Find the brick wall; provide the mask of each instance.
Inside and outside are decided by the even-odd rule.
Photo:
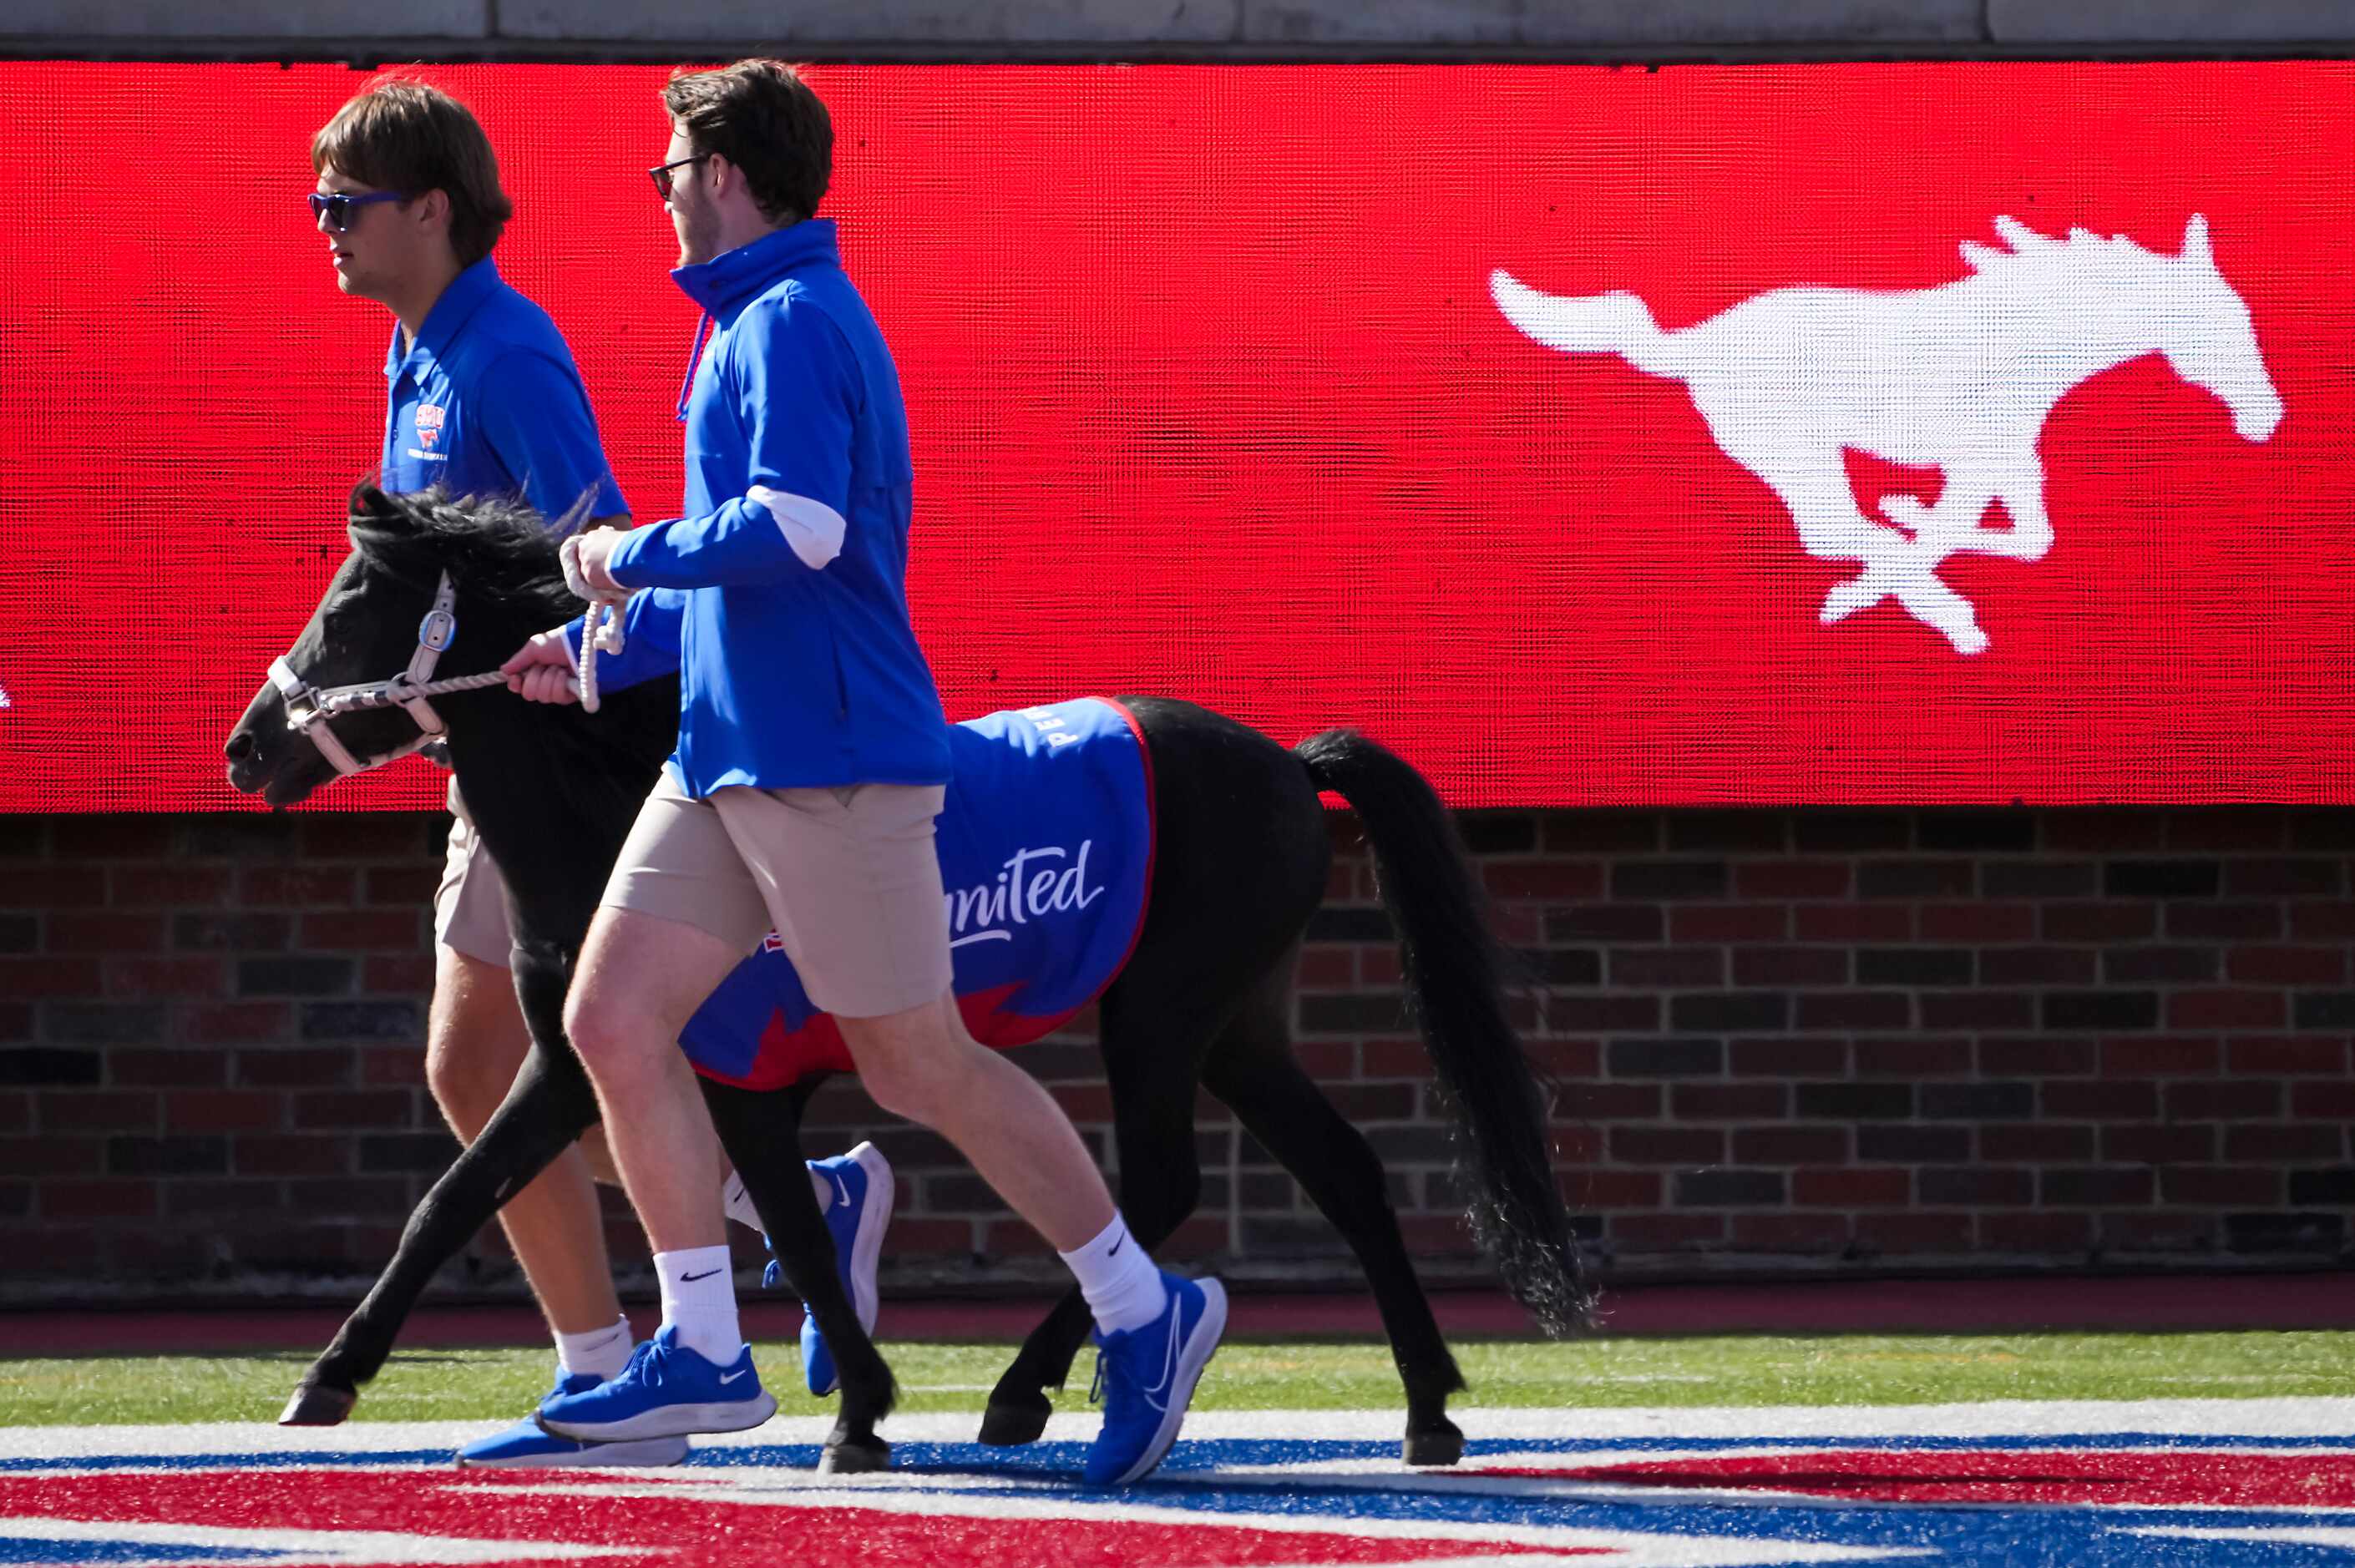
[[[1483,812],[1463,823],[1535,986],[1519,1005],[1533,1049],[1561,1080],[1558,1121],[1566,1185],[1615,1271],[2283,1262],[2341,1255],[2355,1175],[2351,1156],[2355,811],[2200,810]],[[186,1289],[331,1289],[373,1269],[451,1148],[421,1086],[420,1051],[440,821],[427,815],[0,818],[0,1298]],[[1300,966],[1300,1051],[1383,1153],[1409,1237],[1442,1277],[1474,1277],[1450,1213],[1444,1132],[1427,1119],[1427,1065],[1397,1006],[1397,967],[1351,819],[1336,817],[1336,884]],[[903,1205],[891,1249],[899,1284],[1039,1279],[1050,1261],[935,1138],[879,1121],[853,1085],[833,1085],[812,1107],[814,1152],[873,1134],[901,1166]],[[1177,1248],[1244,1277],[1337,1278],[1338,1243],[1252,1144],[1206,1107],[1203,1208]],[[1025,1051],[1102,1153],[1106,1097],[1082,1031]],[[494,1233],[446,1277],[453,1288],[513,1288]],[[644,1254],[616,1204],[612,1230],[624,1263]]]

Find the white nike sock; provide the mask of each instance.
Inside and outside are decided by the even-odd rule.
[[[1142,1328],[1160,1316],[1167,1304],[1167,1292],[1159,1271],[1142,1247],[1133,1240],[1122,1216],[1116,1212],[1109,1226],[1077,1250],[1059,1254],[1076,1277],[1085,1298],[1100,1327],[1109,1333]]]
[[[566,1375],[592,1374],[608,1380],[621,1373],[634,1345],[631,1327],[625,1316],[605,1328],[582,1333],[558,1332],[554,1335],[560,1372]]]
[[[727,1217],[757,1232],[766,1232],[741,1176],[731,1171],[723,1187],[723,1209]],[[836,1201],[832,1184],[813,1169],[808,1172],[816,1202],[822,1211]]]
[[[664,1326],[676,1327],[679,1343],[723,1368],[734,1362],[743,1349],[732,1282],[732,1265],[729,1249],[725,1245],[656,1253],[654,1259],[659,1277]]]

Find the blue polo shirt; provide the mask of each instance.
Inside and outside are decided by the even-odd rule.
[[[840,266],[832,221],[810,219],[673,274],[716,323],[685,406],[686,516],[634,531],[608,557],[614,581],[637,590],[625,613],[630,649],[600,674],[613,688],[676,668],[681,676],[682,718],[672,770],[691,798],[738,784],[771,789],[947,782],[951,772],[944,712],[911,623],[905,585],[911,514],[912,468],[900,380],[878,324]]]
[[[381,484],[393,493],[410,493],[440,483],[453,495],[520,496],[552,522],[590,495],[589,516],[620,515],[628,510],[608,467],[583,383],[564,340],[545,311],[504,282],[488,257],[461,271],[435,302],[405,355],[397,323],[386,361],[389,403]]]

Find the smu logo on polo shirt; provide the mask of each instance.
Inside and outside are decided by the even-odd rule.
[[[439,406],[429,403],[420,403],[415,411],[415,428],[419,445],[430,452],[438,442],[445,418],[445,411]]]

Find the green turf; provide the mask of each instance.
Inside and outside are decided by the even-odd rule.
[[[1478,1340],[1455,1346],[1470,1388],[1455,1407],[1912,1404],[1961,1401],[2355,1395],[2355,1332],[1755,1337],[1600,1340],[1570,1344]],[[10,1425],[272,1419],[309,1360],[309,1353],[201,1357],[0,1359],[0,1409]],[[1198,1410],[1397,1408],[1401,1399],[1385,1347],[1372,1343],[1231,1342],[1220,1351],[1198,1394]],[[403,1352],[364,1392],[355,1420],[491,1419],[523,1414],[549,1385],[550,1359],[543,1349]],[[883,1346],[901,1382],[903,1411],[976,1411],[1013,1352],[1010,1346],[891,1342]],[[795,1347],[783,1342],[756,1347],[767,1378],[787,1416],[832,1409],[799,1390]],[[1092,1358],[1084,1351],[1061,1408],[1082,1409]]]

